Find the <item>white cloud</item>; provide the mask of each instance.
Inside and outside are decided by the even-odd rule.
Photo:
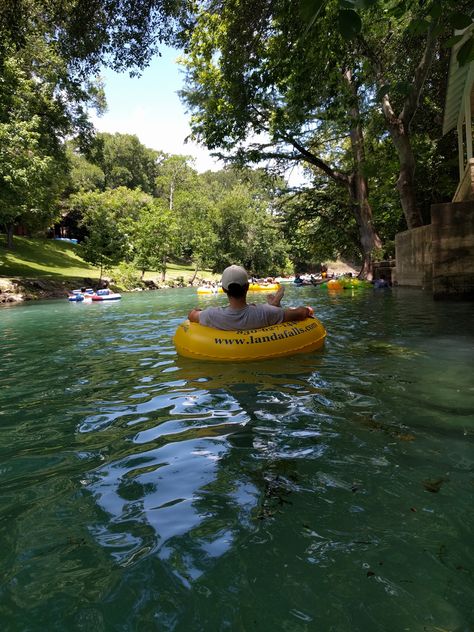
[[[190,133],[190,129],[185,117],[181,111],[176,111],[175,115],[166,114],[166,116],[160,114],[159,108],[155,108],[151,105],[134,105],[125,114],[115,115],[111,111],[100,117],[95,114],[91,114],[91,119],[95,127],[102,132],[132,134],[136,135],[145,146],[168,153],[190,155],[195,159],[196,169],[200,172],[208,170],[219,170],[224,166],[211,156],[207,150],[193,142],[185,142],[187,137]]]

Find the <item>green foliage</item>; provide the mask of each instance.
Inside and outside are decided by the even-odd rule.
[[[337,21],[354,12],[346,8],[341,16],[331,3],[314,27],[311,35],[303,33],[298,14],[278,3],[255,8],[249,0],[227,3],[223,11],[203,10],[191,35],[185,64],[187,69],[187,87],[181,94],[193,112],[192,127],[195,136],[227,161],[236,164],[272,162],[274,168],[284,170],[298,162],[305,163],[316,174],[323,174],[344,189],[359,227],[361,246],[368,261],[372,244],[378,244],[378,236],[374,233],[370,206],[363,181],[364,164],[363,127],[368,96],[359,87],[361,70],[351,58],[350,46],[337,34]]]
[[[315,181],[318,187],[287,202],[281,209],[281,220],[284,233],[290,245],[290,257],[295,269],[305,269],[316,266],[325,260],[334,260],[341,256],[353,260],[361,260],[362,254],[358,237],[358,230],[350,208],[345,197],[339,187],[330,182],[326,183],[320,179]]]
[[[143,69],[161,42],[172,43],[175,19],[185,12],[186,5],[178,1],[152,0],[145,2],[124,2],[120,0],[103,0],[87,1],[65,0],[2,0],[0,7],[0,53],[9,44],[19,49],[27,44],[31,37],[40,32],[46,41],[52,42],[61,57],[67,60],[71,72],[76,76],[92,74],[98,71],[103,64],[107,64],[116,70]]]
[[[99,91],[91,81],[81,84],[70,80],[67,63],[61,58],[52,42],[45,39],[39,26],[18,48],[3,41],[0,50],[0,124],[1,128],[0,181],[0,221],[7,224],[10,233],[16,223],[46,228],[59,211],[56,201],[65,186],[68,167],[63,138],[72,133],[87,134],[92,126],[87,119],[86,108],[96,101]]]
[[[140,273],[133,264],[125,262],[121,262],[113,273],[115,283],[120,287],[126,290],[131,290],[142,287],[143,284]]]
[[[4,123],[0,122],[0,223],[6,226],[15,225],[21,221],[31,227],[39,227],[47,225],[58,211],[54,206],[54,202],[60,190],[61,178],[64,178],[64,164],[61,160],[50,155],[41,145],[40,117],[34,116],[28,121],[14,119]]]
[[[158,172],[157,168],[161,153],[144,146],[135,135],[115,133],[116,134],[99,133],[89,151],[89,158],[91,162],[101,169],[104,175],[104,186],[110,189],[125,187],[132,189],[139,188],[146,193],[155,194],[155,179]]]
[[[406,2],[404,0],[388,3],[383,0],[338,0],[337,4],[338,16],[338,31],[343,38],[348,41],[352,40],[362,31],[362,20],[367,12],[373,20],[374,12],[384,11],[385,19],[390,21],[392,26],[394,20],[400,21],[406,34],[417,35],[423,35],[440,20],[448,24],[451,29],[461,30],[471,28],[474,22],[474,14],[471,3],[462,0],[449,2],[439,0]],[[331,4],[328,0],[300,0],[300,14],[306,26],[305,34],[313,27],[318,20],[322,20],[325,12]],[[460,65],[465,65],[474,59],[474,31],[457,53],[457,60]],[[450,48],[459,41],[460,35],[446,39],[446,46]]]
[[[236,183],[231,190],[223,190],[213,214],[210,218],[210,229],[216,235],[217,248],[211,256],[209,262],[215,270],[221,269],[233,263],[241,264],[253,273],[260,275],[276,274],[284,267],[286,260],[286,246],[274,218],[269,211],[269,204],[265,197],[264,191],[256,189],[242,183]]]
[[[89,234],[80,245],[79,254],[84,260],[94,266],[100,267],[100,279],[102,276],[103,271],[109,269],[120,262],[124,255],[126,245],[124,236],[120,232],[115,222],[105,214],[98,214],[85,217],[85,223]]]
[[[76,151],[74,151],[72,147],[68,147],[68,158],[70,166],[68,192],[75,193],[85,191],[103,190],[105,185],[105,175],[100,167],[90,162],[82,155]]]
[[[167,265],[167,258],[176,255],[178,239],[176,218],[173,213],[157,200],[143,211],[138,220],[134,225],[131,234],[131,241],[134,265],[142,271],[142,276],[146,270],[158,270],[165,274]]]
[[[85,261],[100,268],[100,278],[104,269],[109,269],[125,258],[127,251],[127,241],[126,236],[120,224],[120,218],[116,216],[117,201],[110,192],[101,193],[97,192],[82,192],[74,195],[71,199],[70,204],[71,208],[78,211],[82,217],[81,224],[87,231],[87,235],[79,248],[79,254]]]
[[[167,201],[168,209],[173,210],[175,197],[181,190],[189,190],[195,184],[196,172],[192,165],[193,161],[192,157],[180,155],[163,155],[158,166],[155,180],[157,196]]]

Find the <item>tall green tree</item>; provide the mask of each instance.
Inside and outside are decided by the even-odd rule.
[[[304,162],[334,181],[346,191],[359,229],[361,247],[364,254],[364,275],[370,274],[373,249],[380,248],[380,240],[374,228],[365,172],[365,154],[363,128],[364,97],[361,91],[360,75],[333,27],[335,16],[328,13],[317,37],[305,38],[301,36],[303,26],[295,3],[261,1],[257,4],[245,2],[228,2],[217,8],[213,5],[200,13],[196,27],[190,36],[189,53],[185,62],[188,73],[188,87],[181,93],[193,112],[192,127],[195,136],[222,157],[241,163],[274,160],[287,166],[293,162]],[[351,147],[351,155],[347,154],[347,144]],[[343,153],[347,162],[340,161]]]
[[[156,179],[157,195],[167,201],[169,210],[173,210],[175,203],[175,196],[185,189],[193,187],[196,175],[196,171],[193,165],[194,160],[191,156],[179,155],[164,155],[158,167]]]
[[[136,135],[116,133],[98,133],[87,156],[90,161],[101,169],[104,175],[104,186],[111,189],[121,187],[132,189],[140,188],[144,192],[152,195],[156,193],[155,179],[158,173],[158,165],[162,157],[162,153],[146,147],[141,143]]]
[[[96,191],[79,192],[71,196],[69,204],[71,210],[81,217],[79,224],[86,229],[86,235],[80,246],[79,254],[89,263],[100,268],[100,279],[105,270],[110,268],[125,259],[130,253],[130,239],[126,231],[130,221],[129,215],[124,208],[124,201],[126,201],[126,190],[100,192]],[[132,198],[131,207],[136,206],[136,202],[133,198],[135,192],[130,191]]]
[[[382,247],[369,194],[370,167],[365,146],[365,136],[368,119],[380,108],[399,163],[389,162],[398,174],[394,182],[392,173],[387,178],[396,185],[404,218],[409,228],[423,224],[421,190],[415,174],[417,163],[419,172],[426,170],[415,150],[427,146],[413,136],[419,104],[425,93],[435,66],[443,65],[446,59],[443,46],[449,47],[456,39],[451,37],[453,28],[461,29],[473,24],[468,1],[412,0],[408,2],[384,2],[377,0],[263,0],[231,2],[204,2],[195,29],[188,34],[189,42],[187,59],[188,85],[182,94],[193,113],[193,130],[196,137],[222,156],[243,162],[273,159],[278,162],[305,161],[347,190],[364,257],[363,274],[368,272],[373,253]],[[474,38],[470,38],[463,47],[462,62],[472,59]],[[373,180],[388,176],[383,167]]]
[[[0,207],[10,235],[13,229],[11,222],[31,223],[39,217],[38,208],[45,206],[41,200],[53,199],[62,176],[64,160],[63,140],[77,134],[83,147],[91,143],[93,127],[89,119],[90,106],[102,108],[104,104],[102,88],[94,77],[104,64],[118,70],[137,72],[144,68],[161,43],[172,41],[176,19],[185,5],[179,0],[154,0],[132,3],[121,0],[47,0],[3,0],[0,4],[0,119],[3,140],[13,138],[18,129],[15,152],[4,151],[0,174],[8,174],[0,182]],[[113,174],[113,186],[125,184],[151,191],[151,186],[134,180],[135,173],[125,182],[124,171]],[[47,167],[56,162],[56,179],[48,186]],[[33,158],[30,167],[21,164],[26,151]],[[33,183],[37,191],[36,199],[30,199]],[[18,157],[15,164],[13,160],[14,152]],[[154,173],[149,180],[153,184]]]
[[[442,65],[444,78],[447,74],[447,50],[463,36],[453,34],[454,29],[472,28],[474,17],[471,1],[465,0],[417,0],[398,2],[384,2],[380,0],[340,0],[336,2],[313,0],[302,0],[307,26],[305,33],[310,37],[318,36],[326,14],[331,11],[336,12],[340,32],[358,65],[363,70],[365,86],[376,95],[376,101],[380,107],[398,158],[398,177],[396,183],[401,205],[408,228],[413,228],[424,224],[420,200],[417,194],[416,168],[418,163],[413,136],[413,123],[434,65]],[[474,29],[459,51],[457,57],[459,63],[464,64],[474,59]],[[445,96],[443,88],[438,94],[438,98]],[[442,132],[438,122],[438,136]]]
[[[20,223],[30,227],[41,228],[47,226],[58,211],[55,203],[65,182],[67,163],[61,135],[66,129],[63,114],[54,95],[55,82],[40,82],[38,77],[33,77],[28,61],[17,55],[13,54],[3,60],[0,96],[0,224],[4,224],[7,235],[7,247],[13,247],[13,230]]]
[[[118,71],[144,69],[153,54],[158,53],[160,44],[173,42],[177,18],[185,15],[186,4],[178,0],[148,0],[144,2],[126,2],[120,0],[21,0],[2,0],[0,7],[0,59],[6,48],[11,45],[17,50],[23,49],[34,34],[41,33],[69,64],[70,76],[89,76],[95,73],[105,64]]]
[[[87,160],[87,158],[78,151],[70,143],[67,148],[67,156],[69,163],[69,178],[67,194],[76,193],[82,191],[92,191],[97,190],[102,191],[105,187],[105,175],[101,168]]]
[[[30,228],[41,228],[47,226],[59,213],[56,203],[62,187],[66,180],[66,162],[57,156],[50,156],[41,145],[40,121],[35,115],[30,121],[11,121],[7,123],[0,123],[0,224],[4,225],[7,237],[6,248],[13,248],[13,237],[15,225],[22,224]]]
[[[146,270],[153,270],[160,271],[163,283],[166,277],[167,260],[177,253],[178,243],[176,215],[159,200],[155,200],[142,214],[134,225],[131,237],[133,255],[133,264],[141,271],[142,279]]]

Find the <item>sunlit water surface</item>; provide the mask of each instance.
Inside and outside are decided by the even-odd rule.
[[[87,305],[53,301],[1,309],[0,422],[0,626],[2,631],[108,630],[251,631],[474,631],[474,502],[474,329],[472,304],[437,303],[418,290],[344,292],[333,297],[316,288],[288,288],[286,304],[313,304],[329,332],[324,352],[244,365],[205,363],[178,358],[172,344],[173,331],[192,305],[224,302],[223,298],[198,299],[192,289],[125,295],[120,303]]]

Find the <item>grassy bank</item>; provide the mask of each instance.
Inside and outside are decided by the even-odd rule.
[[[77,246],[67,242],[35,238],[19,237],[14,237],[14,250],[7,250],[4,245],[6,236],[0,234],[0,277],[22,279],[36,279],[49,280],[53,282],[64,282],[68,286],[75,287],[82,284],[83,280],[88,279],[92,283],[99,280],[99,269],[91,266],[81,259],[77,253]],[[167,267],[166,281],[175,281],[183,278],[185,285],[194,275],[193,266],[170,262]],[[344,262],[336,261],[327,263],[329,272],[339,274],[349,271],[357,275],[358,270]],[[208,270],[198,270],[198,278],[218,280],[221,275],[212,273]],[[145,280],[152,280],[160,285],[162,273],[150,271],[145,274]],[[117,273],[114,269],[106,273],[107,277],[116,278]]]
[[[76,254],[74,245],[70,243],[61,241],[21,237],[14,237],[14,250],[5,250],[3,234],[0,238],[2,242],[0,246],[0,275],[5,277],[28,278],[82,278],[86,277],[93,278],[98,278],[98,270],[88,265]]]
[[[0,277],[18,278],[64,280],[73,283],[81,279],[99,280],[99,269],[91,266],[81,259],[77,253],[77,247],[69,242],[25,237],[14,237],[14,250],[7,250],[4,245],[6,236],[0,234]],[[190,266],[170,263],[167,270],[166,280],[175,280],[181,277],[186,282],[194,276],[194,269]],[[146,272],[145,279],[159,281],[162,273],[156,272]],[[218,278],[207,270],[199,270],[198,277]],[[113,270],[106,275],[114,277]]]

